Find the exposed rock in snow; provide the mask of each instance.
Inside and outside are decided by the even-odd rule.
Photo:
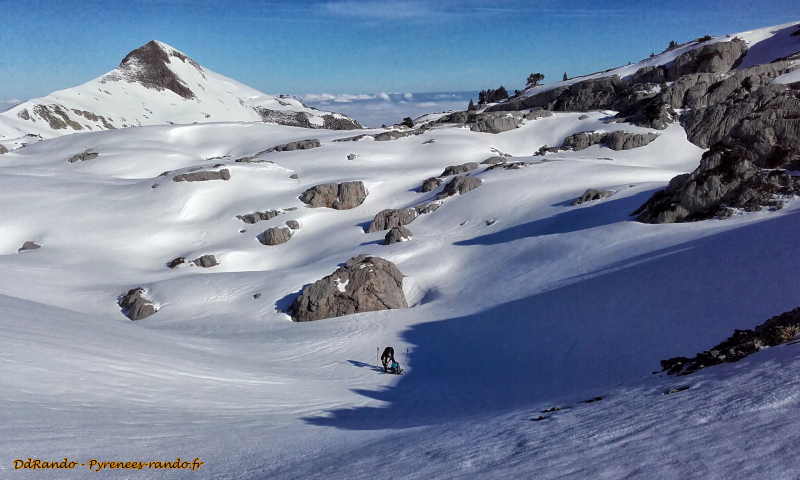
[[[474,162],[469,162],[464,164],[446,167],[442,174],[440,174],[440,177],[445,177],[458,174],[465,173],[475,170],[479,168],[479,164]]]
[[[365,255],[361,255],[347,261],[345,265],[329,275],[306,287],[293,302],[290,308],[292,320],[298,322],[311,321],[370,311],[409,308],[402,288],[403,275],[393,263],[382,258]]]
[[[185,82],[174,73],[168,65],[173,57],[183,62],[187,61],[202,73],[202,68],[195,62],[179,52],[155,41],[151,41],[143,46],[129,53],[123,60],[118,69],[128,82],[134,82],[155,90],[169,90],[186,99],[194,99],[195,95]]]
[[[553,116],[553,113],[547,110],[540,108],[533,108],[525,117],[526,120],[537,120],[543,118],[547,118]]]
[[[118,303],[122,309],[122,313],[132,320],[140,320],[155,314],[158,310],[153,302],[145,297],[145,288],[139,287],[130,290],[126,293],[119,296]]]
[[[348,154],[347,159],[350,160],[354,160],[359,156],[356,154],[350,153],[352,154]]]
[[[362,181],[353,181],[336,184],[334,183],[317,185],[305,191],[299,198],[304,203],[313,208],[325,207],[340,210],[345,210],[354,208],[360,205],[365,199],[368,194]]]
[[[84,151],[71,157],[68,161],[70,163],[75,163],[79,161],[84,161],[93,159],[98,157],[100,154],[91,148]]]
[[[384,244],[389,245],[410,240],[413,236],[412,232],[408,229],[402,226],[398,226],[390,229],[385,236]]]
[[[285,222],[286,226],[293,230],[296,230],[301,228],[301,227],[300,223],[296,220],[289,220]]]
[[[736,362],[747,356],[757,352],[762,348],[776,346],[794,340],[800,332],[800,307],[773,317],[751,330],[735,330],[733,335],[723,342],[706,351],[699,353],[694,358],[680,357],[674,357],[660,362],[663,370],[672,375],[686,375],[703,368],[724,363]]]
[[[481,162],[481,164],[494,165],[506,163],[506,158],[502,156],[492,156]]]
[[[321,147],[322,145],[319,139],[309,139],[298,141],[290,142],[286,144],[277,145],[259,153],[259,155],[263,153],[279,152],[310,149],[313,148]]]
[[[478,178],[469,176],[460,176],[452,179],[445,187],[439,197],[445,197],[463,194],[473,190],[482,184],[482,180]]]
[[[5,146],[1,145],[0,146],[0,154],[5,154],[9,152],[9,151]]]
[[[603,144],[607,147],[613,150],[627,150],[644,146],[650,143],[658,137],[657,133],[638,134],[621,131],[614,131],[609,133],[599,132],[582,132],[571,135],[565,139],[562,148],[577,151],[583,150],[597,144]]]
[[[406,225],[412,222],[420,213],[413,207],[412,208],[398,209],[385,209],[381,211],[376,215],[365,233],[370,233]]]
[[[685,75],[700,73],[724,73],[735,67],[742,59],[747,52],[747,44],[742,40],[738,38],[728,42],[717,42],[690,50],[678,56],[670,65],[667,76],[668,81],[673,81]]]
[[[425,180],[420,188],[420,192],[424,193],[425,192],[429,192],[434,190],[440,186],[444,181],[440,178],[436,177],[432,177]]]
[[[270,246],[280,245],[288,241],[292,235],[291,229],[286,227],[271,227],[264,231],[260,240],[262,244]]]
[[[256,212],[248,214],[242,215],[237,215],[236,217],[245,223],[250,224],[254,224],[260,221],[265,220],[269,220],[277,216],[282,214],[282,212],[277,210],[269,210],[262,212]]]
[[[33,250],[41,248],[41,245],[38,244],[32,241],[25,241],[23,245],[19,250],[20,251]]]
[[[191,262],[194,265],[203,268],[207,268],[219,265],[219,263],[214,255],[209,254],[199,257]]]
[[[229,169],[224,169],[217,171],[204,171],[194,172],[176,175],[171,179],[175,182],[192,182],[199,181],[222,180],[228,181],[231,177]]]
[[[385,132],[375,135],[374,136],[375,141],[389,141],[398,139],[410,136],[416,133],[413,131],[399,131],[393,130],[391,131]]]
[[[490,133],[496,134],[515,129],[522,123],[523,115],[518,112],[489,112],[476,115],[475,122],[470,128],[472,131]]]
[[[587,202],[594,201],[606,198],[612,195],[615,191],[607,190],[587,189],[582,196],[572,202],[573,206],[582,204]]]
[[[188,264],[185,257],[176,257],[176,258],[167,263],[168,268],[173,269],[174,269],[182,265]]]

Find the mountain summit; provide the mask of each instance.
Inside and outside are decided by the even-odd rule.
[[[293,98],[271,96],[204,68],[188,56],[166,44],[153,40],[127,54],[117,69],[77,87],[55,92],[44,97],[27,101],[0,114],[0,139],[6,140],[32,134],[47,138],[73,133],[158,124],[185,124],[209,122],[264,122],[311,128],[338,129],[360,129],[359,123],[342,114],[316,110]]]

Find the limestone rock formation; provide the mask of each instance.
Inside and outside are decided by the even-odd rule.
[[[282,214],[282,212],[275,210],[268,210],[263,212],[256,212],[248,214],[242,215],[237,215],[236,218],[242,221],[247,224],[254,224],[260,221],[265,220],[269,220]]]
[[[305,191],[299,198],[304,203],[313,208],[325,207],[340,210],[345,210],[354,208],[360,205],[365,199],[368,193],[362,181],[354,181],[337,184],[334,183],[317,185]]]
[[[612,195],[615,191],[607,190],[587,189],[582,196],[572,202],[572,206],[580,205],[587,202],[594,201],[606,198]]]
[[[296,220],[289,220],[285,222],[286,226],[293,230],[296,230],[301,228],[300,223]]]
[[[75,163],[79,161],[84,161],[94,159],[98,157],[99,153],[93,149],[89,148],[82,152],[71,157],[68,161],[70,163]]]
[[[475,123],[469,128],[473,131],[496,134],[515,129],[522,123],[523,115],[518,112],[490,112],[478,114],[475,119]]]
[[[219,263],[214,255],[209,254],[199,257],[191,262],[194,265],[203,268],[207,268],[219,265]]]
[[[493,165],[502,164],[507,162],[506,158],[502,156],[492,156],[481,162],[481,164]]]
[[[41,248],[41,246],[36,243],[32,241],[25,241],[23,245],[19,250],[20,252],[22,251],[33,250]]]
[[[729,71],[737,65],[747,52],[747,44],[742,40],[737,38],[733,40],[714,43],[690,50],[680,55],[671,63],[667,75],[667,80],[673,81],[685,75],[699,73],[721,73]]]
[[[432,177],[425,180],[420,188],[420,192],[424,193],[432,191],[439,187],[444,181],[440,178],[436,177]]]
[[[286,227],[271,227],[264,231],[261,237],[260,242],[265,245],[270,246],[280,245],[288,241],[292,235],[291,229]]]
[[[173,182],[192,182],[199,181],[222,180],[228,181],[231,177],[229,169],[222,169],[218,171],[203,171],[180,174],[173,177]]]
[[[304,150],[314,148],[321,147],[322,145],[319,139],[310,139],[304,140],[291,142],[284,144],[277,145],[259,153],[259,155],[263,153],[280,152],[300,150]]]
[[[145,297],[146,292],[144,288],[139,287],[130,290],[126,293],[119,296],[118,300],[118,304],[122,309],[122,313],[132,320],[140,320],[155,314],[158,310],[153,302]]]
[[[482,184],[482,180],[478,178],[467,176],[460,176],[452,179],[445,187],[443,191],[440,195],[440,197],[445,197],[463,194],[473,190]]]
[[[293,321],[299,322],[319,320],[357,313],[390,309],[409,308],[402,288],[403,276],[399,269],[391,262],[381,258],[365,255],[361,255],[347,261],[345,265],[329,275],[306,287],[294,301],[289,310]]]
[[[439,208],[441,201],[433,201],[419,204],[409,208],[399,209],[387,209],[383,210],[376,215],[366,231],[366,233],[370,233],[406,225],[410,223],[420,215],[429,214]]]
[[[599,132],[580,132],[567,137],[564,142],[561,148],[576,151],[580,151],[597,144],[602,144],[615,151],[632,149],[647,145],[658,137],[657,133],[636,134],[623,131],[614,131],[609,133]]]
[[[9,151],[5,146],[1,145],[0,146],[0,155],[8,153]]]
[[[442,174],[440,174],[440,177],[445,177],[458,174],[465,173],[475,170],[479,168],[479,164],[474,162],[469,162],[464,164],[451,166],[446,167]]]
[[[385,236],[384,245],[389,245],[410,240],[413,236],[412,232],[408,229],[402,226],[398,226],[390,229]]]

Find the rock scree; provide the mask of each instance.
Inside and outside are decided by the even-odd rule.
[[[292,320],[296,322],[312,321],[363,312],[409,308],[402,288],[403,275],[395,264],[382,258],[366,255],[361,255],[351,259],[331,274],[304,288],[302,292],[293,302],[289,310]]]

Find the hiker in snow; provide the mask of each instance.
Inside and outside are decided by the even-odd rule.
[[[385,374],[391,365],[392,367],[396,363],[394,359],[394,349],[391,347],[386,347],[381,357],[381,361],[383,365],[384,374]]]

